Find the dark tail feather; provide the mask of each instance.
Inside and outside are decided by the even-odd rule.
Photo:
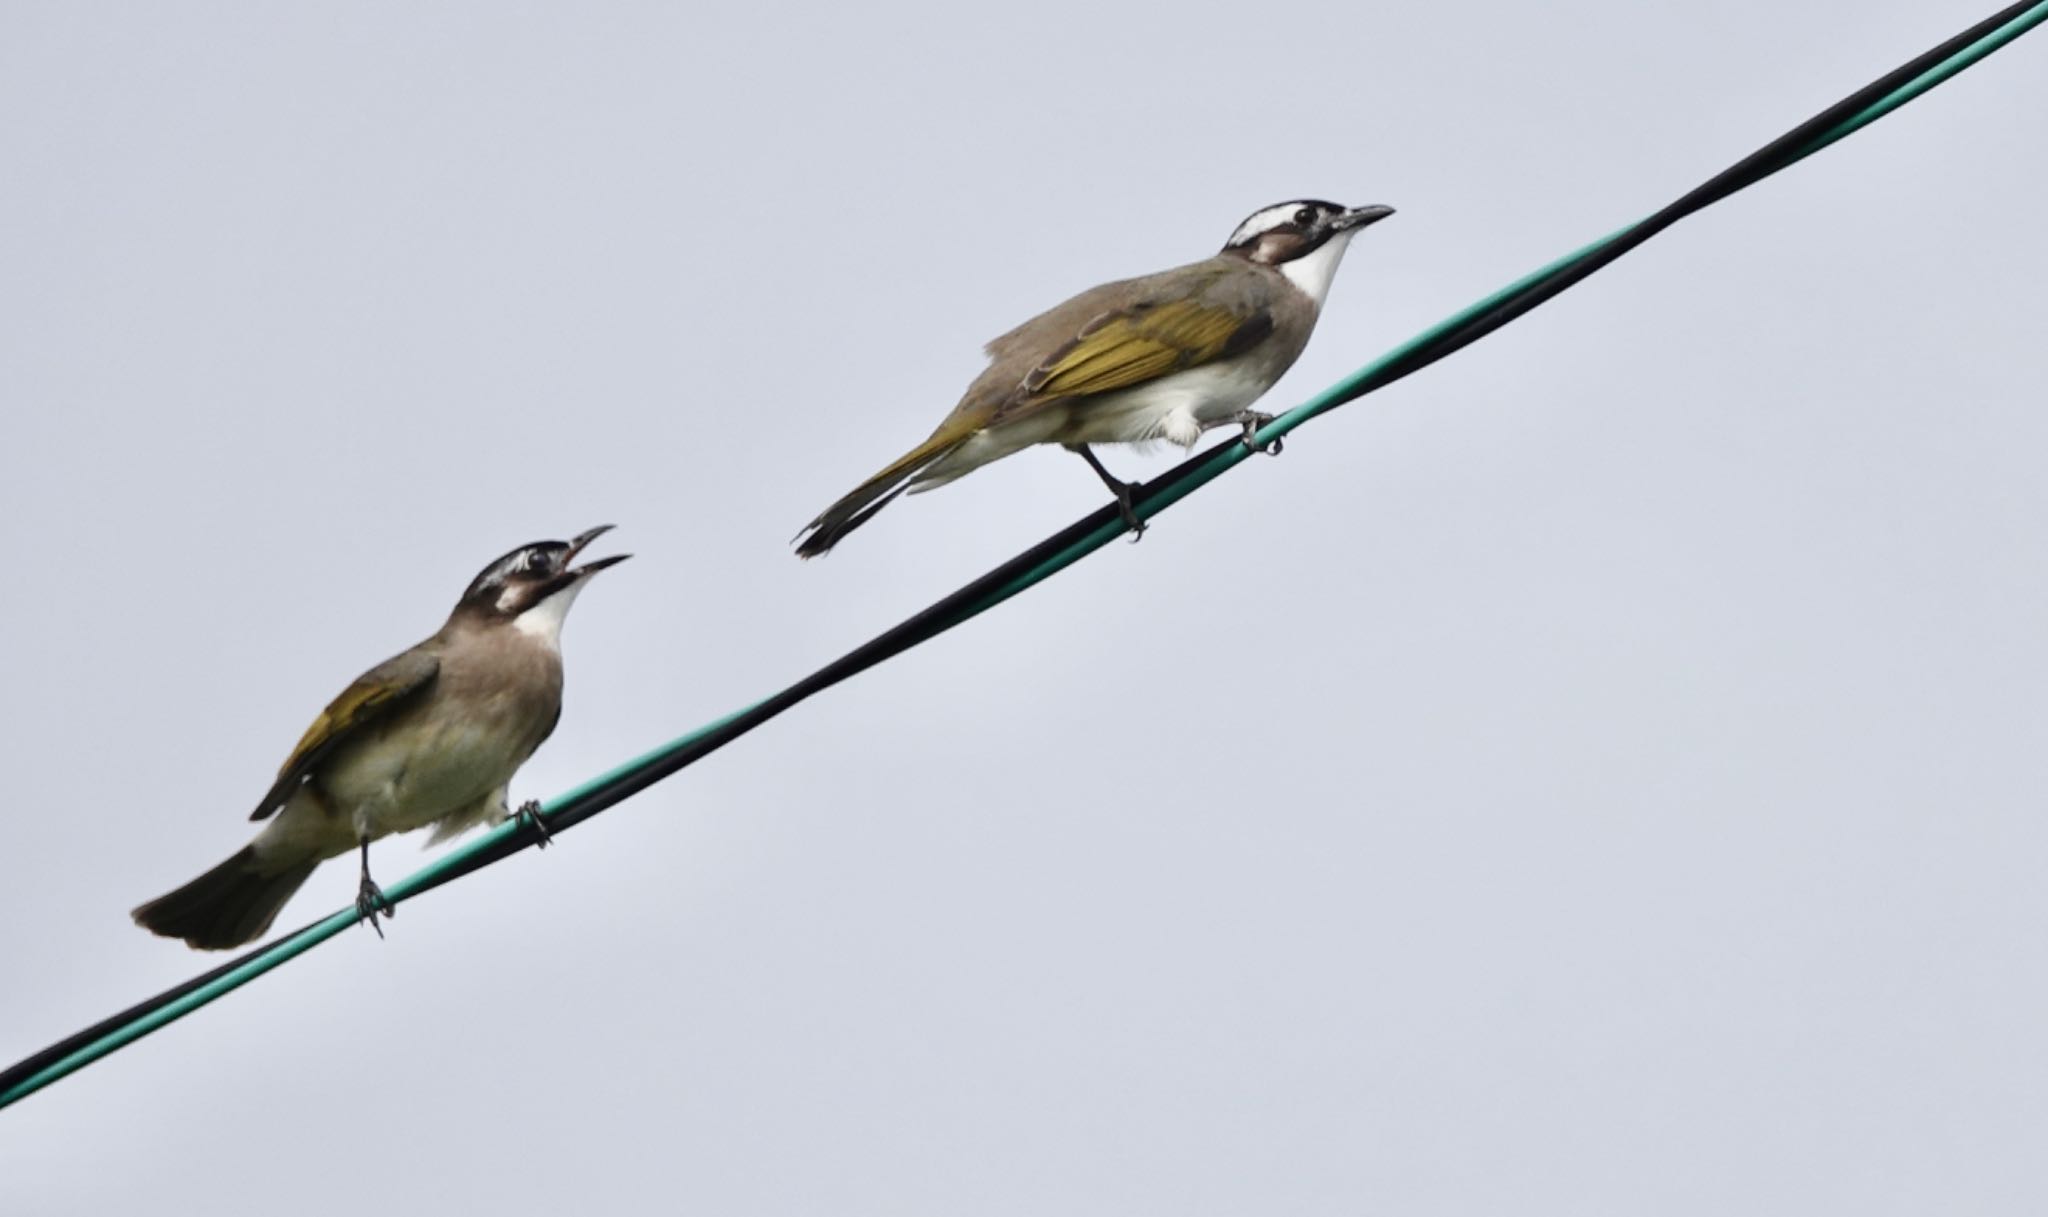
[[[218,950],[241,946],[264,935],[281,909],[317,866],[317,859],[276,873],[259,868],[253,847],[244,847],[231,858],[176,890],[134,909],[131,915],[137,924],[157,935],[182,940],[195,949]]]
[[[808,559],[828,552],[839,540],[862,524],[900,493],[916,475],[957,448],[967,437],[942,434],[933,437],[868,480],[829,507],[800,532],[796,550],[799,557]]]

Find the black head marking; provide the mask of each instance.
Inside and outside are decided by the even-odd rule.
[[[471,582],[461,598],[461,607],[495,616],[514,616],[544,597],[562,573],[573,553],[571,543],[551,540],[531,543],[512,550],[486,566]]]
[[[628,555],[615,555],[571,566],[592,541],[612,529],[609,524],[587,530],[569,541],[549,540],[530,543],[508,552],[485,567],[470,583],[457,607],[458,613],[494,618],[514,618],[559,593],[570,592],[591,575],[627,559]]]
[[[1309,254],[1334,237],[1354,227],[1353,214],[1341,205],[1326,201],[1309,199],[1286,202],[1262,208],[1245,219],[1232,234],[1223,251],[1266,265],[1277,265]]]

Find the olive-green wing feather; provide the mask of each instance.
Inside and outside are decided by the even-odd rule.
[[[362,675],[320,713],[282,766],[277,779],[249,819],[263,820],[288,801],[321,760],[358,731],[425,691],[438,674],[439,660],[432,655],[417,649],[393,657]]]
[[[1133,387],[1237,353],[1265,338],[1272,330],[1272,316],[1263,307],[1249,313],[1197,298],[1142,305],[1100,315],[1089,321],[1074,338],[1026,376],[1023,385],[1028,401],[1109,393]]]

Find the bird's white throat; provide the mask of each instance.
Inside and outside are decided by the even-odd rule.
[[[559,648],[559,638],[564,621],[573,602],[587,584],[587,578],[578,580],[519,614],[512,622],[513,628],[522,634],[541,640],[549,646]]]
[[[1325,300],[1335,274],[1352,238],[1356,235],[1357,229],[1350,229],[1335,234],[1307,255],[1281,263],[1279,269],[1295,286],[1314,301],[1319,308]]]

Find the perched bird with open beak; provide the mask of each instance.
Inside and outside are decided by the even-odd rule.
[[[543,541],[522,546],[491,563],[471,582],[445,623],[431,638],[365,672],[320,713],[249,818],[271,822],[237,854],[189,883],[132,911],[141,927],[200,949],[227,949],[253,941],[267,931],[280,910],[321,861],[359,849],[362,862],[356,909],[372,926],[393,908],[369,875],[368,846],[375,839],[432,825],[431,845],[475,826],[509,819],[508,788],[516,771],[552,732],[559,718],[564,677],[558,638],[569,607],[594,574],[627,558],[619,555],[571,566],[588,544],[611,527],[606,524],[567,541]],[[519,809],[546,841],[537,803]]]
[[[1262,208],[1239,225],[1218,255],[1146,277],[1108,283],[1077,295],[988,343],[989,365],[931,437],[826,509],[799,534],[796,552],[806,559],[826,552],[906,488],[913,493],[937,487],[1032,444],[1059,443],[1080,454],[1116,496],[1126,523],[1135,533],[1144,530],[1132,507],[1131,486],[1108,474],[1088,445],[1163,440],[1191,448],[1210,427],[1241,425],[1249,437],[1271,417],[1249,409],[1303,353],[1346,247],[1360,229],[1394,213],[1386,206],[1347,207],[1305,199]]]

